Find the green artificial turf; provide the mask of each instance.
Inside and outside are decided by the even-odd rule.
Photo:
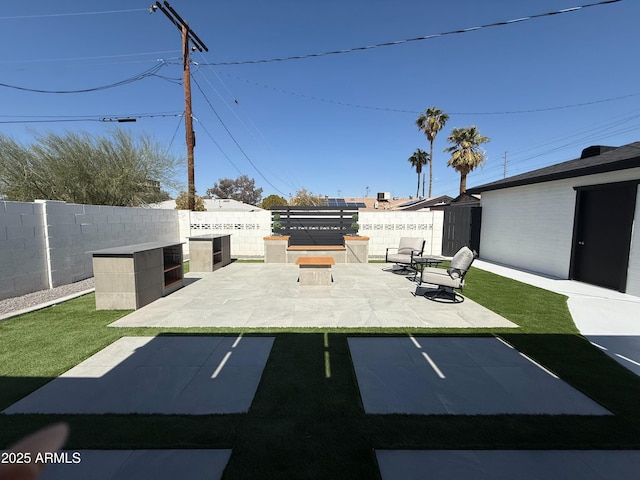
[[[92,448],[233,448],[233,452],[223,478],[378,478],[374,449],[549,449],[581,449],[640,448],[640,378],[619,365],[579,335],[569,313],[565,297],[473,268],[468,274],[464,295],[518,324],[520,329],[260,329],[245,334],[275,336],[275,342],[248,414],[187,416],[169,415],[0,415],[0,449],[37,428],[62,419],[72,426],[67,449]],[[607,417],[530,415],[468,416],[425,415],[366,415],[363,410],[347,342],[348,336],[363,335],[498,335],[613,412]],[[122,336],[172,334],[237,334],[241,329],[198,328],[186,329],[136,328],[111,328],[106,325],[128,313],[124,311],[95,311],[93,293],[43,310],[0,322],[0,411]]]

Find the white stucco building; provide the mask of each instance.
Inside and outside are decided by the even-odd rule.
[[[601,286],[640,296],[640,196],[637,191],[640,180],[640,141],[619,147],[594,146],[584,149],[580,158],[558,164],[469,189],[467,193],[481,193],[482,219],[480,243],[481,257],[487,260],[559,278],[571,279]]]

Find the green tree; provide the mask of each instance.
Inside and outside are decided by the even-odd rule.
[[[466,191],[466,176],[473,170],[484,163],[486,157],[486,153],[479,145],[489,142],[490,138],[480,135],[476,126],[462,128],[454,128],[447,141],[454,144],[443,151],[452,153],[447,165],[452,167],[460,173],[460,195]]]
[[[311,192],[303,188],[298,190],[297,189],[295,196],[291,199],[290,204],[293,206],[326,206],[327,202],[325,197],[320,195],[315,195]]]
[[[412,155],[408,160],[415,169],[418,177],[418,184],[417,188],[416,197],[419,197],[420,185],[420,176],[422,172],[422,166],[428,163],[429,159],[428,154],[424,151],[418,148]]]
[[[438,133],[445,125],[449,118],[449,116],[441,110],[435,107],[431,107],[426,109],[425,113],[421,114],[416,121],[417,126],[427,137],[430,144],[429,163],[429,184],[428,197],[432,197],[433,169],[433,144]],[[423,187],[423,196],[424,194],[424,185]]]
[[[162,201],[168,197],[161,189],[161,185],[171,188],[178,187],[175,181],[177,160],[166,153],[166,149],[153,142],[151,138],[144,135],[134,139],[130,133],[117,129],[109,136],[91,136],[87,133],[66,133],[62,135],[53,133],[37,136],[33,145],[25,146],[17,143],[8,137],[0,134],[0,195],[8,200],[29,202],[38,199],[60,200],[72,203],[123,206],[134,206]]]
[[[188,199],[188,192],[181,191],[175,199],[176,205],[175,209],[180,210],[189,210]],[[206,211],[205,205],[202,197],[195,195],[195,207],[194,211]]]
[[[284,206],[288,205],[287,200],[283,197],[273,194],[271,194],[262,200],[261,204],[261,208],[269,210],[273,209],[275,207]]]
[[[243,202],[252,205],[258,205],[261,199],[263,188],[255,189],[255,180],[245,175],[241,175],[235,179],[223,178],[211,188],[207,189],[206,194],[215,197],[225,199],[231,199]]]

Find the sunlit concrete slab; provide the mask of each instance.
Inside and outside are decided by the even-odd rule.
[[[612,358],[636,374],[640,376],[640,335],[589,335],[588,338],[592,344],[603,351]]]
[[[610,412],[560,379],[552,373],[497,338],[489,337],[408,337],[360,337],[348,339],[350,350],[365,411],[372,414],[402,413],[407,414],[479,414],[483,415],[502,414],[549,414],[608,415]]]
[[[48,465],[41,476],[41,480],[134,480],[143,479],[166,480],[184,479],[203,480],[214,480],[222,478],[222,474],[231,455],[231,450],[80,450],[63,452],[69,460],[68,463],[59,463]],[[74,459],[79,461],[74,464]]]
[[[204,336],[124,337],[6,409],[4,413],[72,413],[77,414],[110,413],[211,414],[245,412],[249,409],[273,343],[273,338]]]
[[[305,286],[298,283],[298,266],[290,264],[249,264],[234,263],[212,273],[189,273],[186,277],[187,286],[132,313],[111,324],[116,327],[232,327],[240,328],[343,327],[487,328],[492,327],[518,328],[515,324],[469,299],[455,305],[433,302],[423,297],[412,277],[391,273],[387,264],[337,264],[332,268],[333,282],[330,286]]]
[[[377,450],[376,455],[382,480],[469,480],[521,479],[526,480],[577,479],[584,480],[636,480],[640,469],[640,451],[582,450],[545,451],[533,450],[427,450]]]

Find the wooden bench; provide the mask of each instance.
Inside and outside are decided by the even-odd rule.
[[[335,262],[332,257],[300,257],[296,259],[295,264],[299,266],[299,280],[300,285],[315,285],[330,286],[332,281],[331,269]]]

